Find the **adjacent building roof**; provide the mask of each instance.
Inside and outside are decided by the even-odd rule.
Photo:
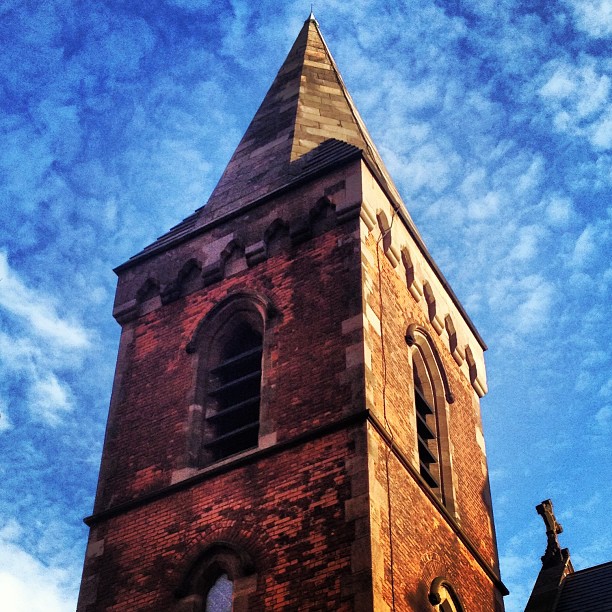
[[[524,612],[584,612],[588,610],[595,610],[603,612],[612,612],[612,561],[578,571],[574,571],[568,548],[561,549],[557,536],[563,532],[563,528],[558,522],[554,514],[552,502],[549,498],[536,506],[536,510],[543,518],[546,527],[547,545],[545,553],[542,557],[542,566]]]
[[[582,612],[590,610],[612,611],[612,561],[569,574],[564,579],[554,612]]]

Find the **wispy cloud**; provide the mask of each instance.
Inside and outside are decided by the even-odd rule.
[[[545,213],[548,223],[553,227],[562,228],[566,228],[570,222],[575,216],[573,205],[569,197],[557,194],[547,194],[545,197]]]
[[[0,356],[4,367],[0,371],[0,385],[7,390],[21,388],[21,394],[9,393],[9,400],[3,407],[5,425],[0,428],[6,431],[10,428],[11,419],[8,415],[14,412],[10,402],[24,401],[32,418],[55,426],[60,422],[62,414],[73,409],[72,393],[67,382],[60,380],[62,376],[79,364],[85,351],[90,347],[90,333],[79,323],[61,317],[53,299],[44,293],[28,287],[14,270],[10,267],[6,253],[0,251],[0,321],[4,321],[6,331],[0,331]]]
[[[612,87],[606,44],[612,28],[608,3],[600,0],[564,0],[554,6],[490,0],[406,4],[332,0],[314,9],[347,84],[429,248],[491,348],[487,353],[490,396],[483,402],[488,454],[492,470],[503,576],[512,590],[506,609],[522,611],[542,551],[530,542],[543,535],[532,505],[552,494],[558,508],[579,505],[590,497],[585,460],[565,461],[570,448],[605,453],[606,440],[594,436],[610,427],[609,349],[612,339],[608,322],[612,283],[612,217],[606,209],[612,198]],[[0,157],[0,429],[7,451],[0,458],[0,471],[10,484],[0,494],[0,512],[32,526],[16,535],[4,536],[0,558],[15,558],[26,569],[27,583],[11,570],[0,570],[9,592],[27,597],[24,584],[42,584],[50,604],[69,609],[79,576],[78,569],[65,583],[51,552],[27,545],[28,535],[40,542],[58,514],[75,526],[90,509],[119,329],[110,317],[115,279],[111,270],[205,201],[309,11],[300,2],[177,0],[148,4],[89,2],[86,12],[62,0],[35,3],[1,2],[2,30],[12,33],[1,52]],[[565,525],[573,555],[586,542],[581,561],[590,558],[589,533],[605,531],[607,517],[593,508],[590,525]],[[30,509],[43,507],[51,513],[40,526]],[[534,469],[533,456],[547,458]]]
[[[70,323],[58,315],[56,307],[50,297],[27,287],[15,272],[10,268],[6,252],[0,251],[0,307],[18,317],[31,326],[31,331],[60,346],[79,349],[87,347],[89,343],[87,333],[83,327],[77,323]]]
[[[607,0],[566,0],[573,11],[577,27],[588,35],[593,38],[606,38],[612,36],[612,7]]]
[[[595,58],[584,55],[575,63],[570,63],[565,60],[553,60],[542,70],[551,74],[540,90],[540,94],[555,127],[559,131],[587,138],[597,151],[612,148],[612,115],[610,111],[610,77],[604,73],[604,68]]]
[[[13,426],[9,417],[7,409],[6,402],[4,399],[0,398],[0,434],[5,431],[9,430]]]

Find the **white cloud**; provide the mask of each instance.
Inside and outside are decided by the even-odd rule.
[[[515,323],[517,328],[521,328],[527,331],[532,331],[545,324],[549,317],[554,295],[554,286],[538,275],[531,275],[519,281],[518,285],[523,291],[523,301],[519,304],[515,314]]]
[[[438,143],[427,142],[414,149],[408,156],[408,160],[396,160],[393,154],[388,153],[384,155],[392,160],[389,164],[398,180],[403,182],[412,193],[417,192],[422,189],[428,189],[435,193],[440,193],[449,186],[455,168],[459,161],[459,157],[454,152],[443,150]]]
[[[595,368],[599,368],[605,364],[609,357],[608,353],[605,350],[597,349],[585,352],[583,357],[580,363],[582,367]]]
[[[532,528],[535,521],[531,515],[527,524],[522,525],[520,530],[515,531],[508,541],[504,554],[500,554],[500,564],[502,568],[502,578],[510,591],[510,596],[504,599],[506,612],[523,612],[539,570],[539,556],[533,539]],[[504,500],[509,505],[505,512],[509,517],[516,509],[515,500],[509,497]]]
[[[612,405],[606,405],[600,409],[595,415],[595,419],[598,425],[598,428],[604,432],[612,431]]]
[[[598,394],[602,397],[611,397],[612,399],[612,377],[611,377],[603,384],[599,390]]]
[[[0,433],[10,430],[13,426],[8,414],[6,403],[1,397],[0,400]]]
[[[45,378],[33,381],[30,387],[29,394],[29,407],[30,411],[41,419],[52,425],[56,425],[60,422],[62,413],[69,411],[73,408],[73,404],[72,395],[69,388],[63,384],[51,373],[47,373]]]
[[[565,98],[573,94],[576,89],[576,84],[572,78],[570,78],[568,69],[558,69],[551,77],[545,85],[541,88],[540,93],[542,96],[556,98]]]
[[[69,322],[58,315],[55,306],[49,297],[26,286],[16,273],[10,268],[6,252],[0,251],[0,307],[30,324],[32,331],[48,339],[61,346],[80,349],[88,346],[89,342],[88,335],[85,329],[78,324]]]
[[[532,590],[537,574],[537,569],[530,573],[525,571],[526,561],[524,555],[519,552],[516,554],[508,554],[500,557],[500,564],[503,569],[503,579],[510,591],[510,596],[504,599],[505,609],[506,612],[523,612]],[[535,564],[529,562],[528,566],[535,565]]]
[[[607,0],[570,0],[569,4],[573,9],[577,27],[584,32],[594,38],[604,38],[612,36],[612,4]]]
[[[186,10],[195,12],[207,9],[210,4],[210,0],[164,0],[169,4]]]
[[[557,131],[587,139],[598,150],[604,150],[612,147],[612,115],[609,109],[612,100],[610,99],[611,81],[600,61],[593,57],[585,55],[579,57],[574,64],[556,58],[543,67],[543,74],[548,74],[545,82],[539,90],[539,96]]]
[[[475,220],[484,220],[492,218],[499,210],[501,198],[499,192],[490,191],[483,197],[471,201],[468,206],[468,213],[470,217]]]
[[[612,148],[612,112],[608,108],[608,112],[604,115],[594,124],[591,139],[594,145],[599,149],[608,149]]]
[[[0,358],[3,368],[0,372],[0,379],[6,386],[12,383],[22,388],[28,400],[26,405],[32,417],[52,425],[59,424],[61,415],[73,408],[72,393],[67,383],[61,381],[57,372],[76,367],[80,364],[79,354],[72,351],[61,350],[49,345],[42,345],[34,339],[9,335],[0,332]]]
[[[520,277],[505,277],[492,284],[489,288],[489,305],[498,315],[510,332],[512,337],[523,337],[525,333],[540,331],[545,327],[550,319],[551,310],[555,302],[556,289],[554,285],[539,273]]]
[[[490,345],[491,376],[513,381],[530,356],[501,358],[498,330],[513,340],[551,320],[550,337],[538,337],[538,357],[560,364],[567,357],[567,338],[586,321],[592,304],[592,334],[582,334],[607,349],[607,307],[601,285],[612,280],[612,268],[601,262],[611,249],[594,217],[608,194],[612,157],[600,151],[612,145],[609,75],[600,45],[584,46],[584,37],[571,32],[571,18],[592,37],[610,32],[606,1],[575,0],[573,15],[562,2],[552,12],[535,5],[531,11],[516,11],[516,0],[417,5],[408,14],[399,3],[361,2],[350,4],[333,0],[317,17],[377,144],[396,154],[384,156],[409,206],[441,266]],[[165,0],[135,25],[137,37],[129,40],[132,20],[96,1],[91,12],[71,14],[67,27],[56,19],[50,28],[39,18],[40,42],[34,36],[3,64],[10,110],[32,99],[21,118],[0,118],[10,138],[0,154],[5,199],[16,211],[3,214],[4,243],[9,254],[20,251],[34,275],[58,279],[65,296],[88,292],[89,314],[109,325],[99,329],[107,348],[111,342],[110,303],[92,280],[111,258],[118,263],[202,203],[256,107],[253,90],[263,94],[296,33],[307,13],[297,3],[249,5],[237,0],[204,19],[186,19],[185,11],[211,6],[209,0]],[[54,424],[72,408],[91,405],[73,375],[93,334],[70,321],[54,291],[28,281],[12,259],[12,291],[5,291],[0,279],[0,396],[10,382],[16,394],[1,408],[16,424],[9,436],[31,433],[20,417],[29,410],[38,421]],[[541,551],[500,541],[503,575],[512,590],[508,611],[523,609],[532,582],[519,572],[522,566],[535,567]],[[504,448],[513,441],[504,425],[521,420],[521,403],[490,393],[491,411],[504,434],[486,440],[499,456],[518,458]],[[509,530],[517,525],[518,485],[527,478],[522,472],[503,488],[513,510],[498,526]],[[554,398],[559,387],[545,380],[540,363],[529,375],[534,393]],[[21,11],[23,28],[12,26],[16,43],[35,21],[24,3],[14,2],[8,18]],[[56,499],[35,468],[29,484],[43,500]],[[104,409],[70,421],[82,429],[102,420]],[[96,349],[95,363],[112,369],[113,349]],[[558,430],[579,401],[568,397],[558,415]],[[594,391],[607,388],[601,372],[592,380],[581,381]],[[592,424],[609,421],[608,412],[593,408]],[[577,236],[591,223],[593,249]],[[575,256],[585,267],[563,270],[563,263]],[[48,532],[48,522],[32,528],[33,538]],[[41,570],[62,566],[42,556]],[[556,299],[557,284],[563,283],[564,299]],[[571,482],[575,461],[563,474]],[[59,446],[64,436],[48,436]],[[542,443],[557,448],[545,434]],[[67,2],[60,1],[43,7],[61,7]],[[258,49],[256,59],[244,51]],[[110,295],[113,278],[104,285]],[[483,19],[465,17],[474,11]],[[157,38],[152,48],[150,27]],[[532,229],[541,223],[543,235]]]
[[[514,260],[527,261],[534,258],[538,253],[538,246],[545,233],[541,227],[535,225],[531,225],[520,228],[518,232],[518,241],[510,253],[509,257]]]
[[[76,609],[76,593],[67,586],[71,581],[71,571],[66,568],[45,565],[16,543],[23,530],[15,520],[10,520],[0,531],[0,589],[3,609],[12,612],[63,612]]]
[[[574,214],[573,207],[571,199],[566,196],[558,194],[552,194],[545,203],[546,208],[545,209],[546,217],[550,225],[554,227],[563,228],[567,226]]]
[[[572,258],[572,262],[575,266],[580,267],[584,266],[595,253],[595,229],[591,226],[587,226],[580,235],[576,241],[573,252]]]
[[[602,254],[609,253],[612,246],[612,221],[605,219],[599,219],[587,225],[575,242],[570,264],[581,270],[587,266],[593,266],[601,263],[599,258]]]
[[[0,313],[7,324],[7,330],[0,331],[0,382],[8,396],[18,405],[23,398],[32,418],[50,425],[59,425],[62,415],[74,407],[73,393],[65,379],[68,372],[80,367],[85,351],[90,345],[90,333],[78,323],[69,321],[58,314],[54,301],[48,296],[27,286],[10,266],[5,252],[0,251]],[[3,416],[0,426],[0,430],[7,430],[12,426],[7,414],[7,406],[0,404],[0,412]]]

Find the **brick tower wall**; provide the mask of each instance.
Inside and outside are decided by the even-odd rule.
[[[487,567],[498,577],[499,572],[479,402],[479,396],[485,392],[483,349],[467,322],[419,250],[400,218],[394,215],[387,199],[366,175],[362,216],[362,264],[366,359],[366,403],[378,424],[368,426],[369,481],[375,610],[391,609],[411,611],[432,609],[427,600],[429,586],[435,577],[444,576],[453,584],[466,610],[503,610],[501,595]],[[452,502],[443,507],[419,477],[412,370],[405,336],[411,323],[427,331],[440,358],[454,401],[447,404],[448,446],[441,459],[448,468],[452,465]]]
[[[199,552],[213,541],[233,541],[253,555],[257,575],[249,601],[249,609],[309,608],[309,602],[328,602],[329,609],[366,609],[371,600],[367,493],[367,466],[364,422],[350,421],[352,414],[363,413],[363,345],[358,220],[354,214],[336,218],[354,196],[349,185],[358,166],[330,174],[313,187],[302,187],[190,241],[121,272],[115,310],[123,329],[98,489],[78,608],[81,612],[97,610],[169,610],[180,581]],[[196,358],[186,350],[204,317],[227,296],[243,290],[267,296],[274,308],[265,340],[260,448],[209,466],[194,466],[189,462],[190,409],[196,377]],[[177,290],[175,281],[188,260],[202,261],[202,271]]]
[[[356,466],[356,449],[363,453],[366,441],[360,426],[358,430],[337,432],[204,481],[105,521],[92,529],[91,543],[98,542],[99,556],[91,554],[84,576],[90,583],[82,590],[79,611],[173,610],[178,602],[174,594],[188,569],[201,551],[215,541],[230,541],[248,550],[255,560],[256,575],[251,577],[253,592],[249,594],[248,610],[319,609],[322,601],[332,610],[353,610],[360,575],[353,570],[351,557],[355,539],[356,517],[351,512]]]
[[[468,610],[503,610],[496,577],[498,570],[478,398],[486,391],[482,342],[399,218],[394,218],[389,202],[363,162],[357,161],[208,229],[190,240],[121,270],[115,310],[123,329],[98,489],[78,611],[171,609],[174,593],[199,551],[215,541],[234,542],[252,554],[256,572],[249,584],[248,609],[298,609],[383,610],[428,610],[427,589],[434,577],[447,576]],[[247,291],[266,296],[274,307],[265,339],[259,448],[208,466],[195,465],[189,455],[198,355],[187,351],[206,315],[229,295]],[[453,470],[452,501],[445,509],[418,476],[412,375],[405,336],[411,323],[426,330],[443,365],[454,400],[447,407],[449,445],[443,462]],[[184,272],[194,260],[199,266],[195,274]]]

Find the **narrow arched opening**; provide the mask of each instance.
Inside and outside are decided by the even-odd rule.
[[[207,371],[203,372],[202,401],[206,408],[204,417],[206,433],[203,448],[205,456],[213,462],[257,446],[259,430],[259,414],[261,390],[263,341],[263,321],[254,311],[237,311],[221,326],[210,345]]]
[[[174,609],[178,612],[228,612],[248,609],[249,595],[256,589],[257,577],[251,556],[244,549],[229,542],[215,542],[200,553],[188,570],[176,592],[178,602]]]
[[[188,443],[188,455],[197,465],[206,465],[258,447],[261,421],[262,377],[265,361],[265,343],[267,323],[274,310],[269,302],[256,294],[240,293],[231,296],[213,308],[209,314],[202,320],[187,347],[188,352],[194,354],[196,371],[194,396],[190,409],[192,415]]]
[[[459,597],[451,583],[443,577],[437,577],[431,582],[428,598],[430,602],[438,612],[464,612],[464,608]]]
[[[419,472],[424,482],[443,505],[454,515],[455,509],[454,474],[453,476],[449,423],[449,405],[454,401],[442,363],[432,340],[425,330],[415,325],[410,325],[406,335],[406,341],[408,345],[412,369],[413,387],[413,406],[416,428],[416,456]]]

